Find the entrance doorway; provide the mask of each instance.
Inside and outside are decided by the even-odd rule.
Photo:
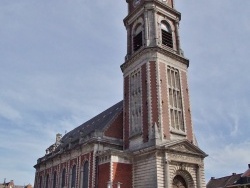
[[[174,177],[176,178],[173,179],[173,188],[187,188],[187,186],[186,182],[182,176],[178,175]]]

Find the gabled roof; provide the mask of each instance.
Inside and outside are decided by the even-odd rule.
[[[165,149],[169,150],[173,150],[174,151],[188,153],[201,156],[205,158],[205,157],[209,156],[199,148],[186,139],[182,139],[184,140],[180,140],[168,141],[168,142],[164,144]]]
[[[234,174],[236,173],[233,174],[229,176],[219,178],[215,179],[216,178],[211,178],[206,187],[209,188],[221,188],[229,186],[234,184],[240,179],[242,174]]]

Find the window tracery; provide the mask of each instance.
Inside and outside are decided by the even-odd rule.
[[[185,131],[183,117],[183,113],[182,100],[181,91],[180,78],[179,71],[176,69],[172,67],[168,66],[167,70],[168,82],[168,93],[169,97],[170,113],[170,120],[171,128],[175,130],[178,130]]]
[[[141,72],[139,69],[135,71],[130,75],[130,135],[132,136],[138,134],[142,132],[142,121],[141,114],[142,116],[141,108],[142,104],[141,93]]]

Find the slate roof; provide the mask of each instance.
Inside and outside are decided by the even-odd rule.
[[[67,144],[71,139],[71,142],[73,142],[78,139],[82,136],[84,137],[92,132],[97,131],[103,131],[106,126],[110,125],[117,116],[122,112],[123,108],[123,101],[121,101],[101,113],[93,118],[82,124],[66,134],[62,137],[61,141],[63,144]]]
[[[95,132],[104,132],[107,127],[122,113],[123,109],[123,101],[121,101],[116,104],[84,123],[69,132],[62,137],[59,143],[52,144],[49,148],[54,148],[52,152],[50,152],[43,157],[42,157],[37,160],[37,164],[38,164],[43,161],[60,153],[69,149],[69,144],[71,144],[71,150],[75,146],[79,144],[80,139],[86,137],[91,137],[91,134]]]

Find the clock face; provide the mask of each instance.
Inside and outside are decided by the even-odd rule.
[[[134,0],[133,3],[134,8],[135,7],[139,5],[141,1],[142,0]]]

